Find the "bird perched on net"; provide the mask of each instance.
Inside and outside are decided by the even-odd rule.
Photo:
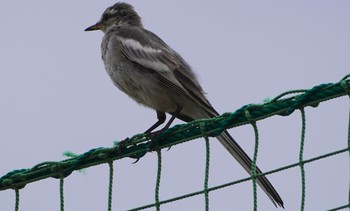
[[[156,110],[158,121],[145,132],[150,133],[156,128],[165,122],[167,113],[171,114],[171,118],[163,129],[167,129],[175,118],[188,122],[198,119],[214,117],[219,115],[204,95],[203,90],[191,68],[183,58],[174,50],[166,44],[163,40],[153,33],[144,28],[140,17],[131,5],[126,3],[117,3],[112,6],[107,8],[102,15],[101,19],[95,24],[85,29],[85,31],[100,30],[104,32],[104,35],[101,46],[102,58],[107,72],[115,85],[122,91],[138,103]],[[216,137],[228,151],[242,166],[250,175],[252,171],[252,162],[249,157],[227,131]],[[283,201],[273,186],[265,176],[257,177],[257,182],[274,204],[283,207]],[[260,169],[256,168],[257,174],[262,173]]]

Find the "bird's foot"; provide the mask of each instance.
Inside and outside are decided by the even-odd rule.
[[[150,150],[154,151],[158,149],[159,149],[159,143],[161,143],[163,139],[164,138],[161,138],[157,139],[161,133],[168,129],[169,128],[163,128],[161,129],[153,132],[147,133],[147,137],[151,140],[150,143]],[[171,146],[170,147],[169,146],[167,150],[170,150]]]
[[[130,140],[128,136],[127,138],[123,140],[118,143],[118,153],[121,155],[123,151],[123,150],[125,147],[128,141]]]

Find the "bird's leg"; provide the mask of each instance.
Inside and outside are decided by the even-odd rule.
[[[151,133],[152,131],[160,125],[164,123],[166,119],[166,116],[164,112],[157,111],[157,117],[158,121],[147,130],[144,132],[147,134]]]
[[[178,106],[175,112],[174,112],[170,114],[172,115],[170,119],[163,128],[157,131],[153,132],[149,135],[154,136],[155,136],[169,128],[170,126],[180,113],[182,109],[182,107]],[[162,123],[165,121],[165,117],[164,116],[164,121]],[[166,114],[164,113],[163,113],[164,115]],[[153,127],[152,125],[151,129]]]
[[[166,119],[166,116],[164,112],[157,111],[157,117],[158,121],[148,129],[144,132],[147,134],[151,134],[152,131],[160,125],[164,123]],[[120,142],[119,151],[120,154],[122,150],[122,148],[124,148],[126,144],[129,140],[128,136],[126,139]],[[135,162],[136,163],[138,160]]]
[[[161,130],[162,131],[163,131],[169,128],[170,126],[180,113],[182,109],[182,107],[178,106],[176,110],[176,111],[171,114],[172,115],[170,119],[167,123]]]
[[[148,135],[151,139],[150,146],[148,147],[152,150],[155,150],[157,148],[158,144],[158,142],[153,141],[153,137],[155,137],[159,135],[162,132],[169,128],[172,123],[179,114],[182,109],[183,108],[178,106],[175,112],[171,113],[171,115],[172,115],[170,119],[163,128],[157,131],[149,133]],[[164,112],[163,114],[165,115]],[[169,146],[169,148],[168,151],[170,148]],[[165,118],[164,119],[165,121]]]

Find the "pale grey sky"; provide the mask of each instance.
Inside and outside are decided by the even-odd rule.
[[[104,69],[100,53],[101,32],[83,32],[85,28],[97,22],[106,7],[111,6],[115,1],[33,1],[1,1],[0,6],[0,71],[0,125],[1,131],[0,176],[14,169],[28,168],[43,161],[56,161],[64,159],[62,153],[67,150],[82,154],[92,148],[112,146],[113,140],[119,140],[143,131],[155,122],[156,116],[154,112],[138,105],[114,87]],[[350,2],[345,0],[333,1],[318,0],[296,1],[184,1],[137,0],[129,1],[143,18],[144,26],[157,34],[184,57],[197,73],[209,99],[219,112],[234,111],[247,103],[260,103],[267,97],[273,97],[287,90],[310,88],[321,83],[336,82],[349,73],[350,59]],[[346,153],[326,160],[306,165],[306,210],[324,210],[347,204],[349,172],[349,159]],[[198,140],[178,145],[163,153],[163,171],[160,194],[161,200],[202,189],[204,174],[204,140]],[[321,104],[316,108],[306,108],[307,126],[305,152],[304,158],[308,158],[347,146],[348,99],[344,97]],[[288,117],[275,117],[258,122],[260,137],[259,165],[262,170],[269,170],[298,161],[301,122],[300,113],[296,112]],[[114,210],[124,210],[153,202],[156,171],[156,153],[147,154],[136,165],[131,158],[115,162]],[[107,210],[108,164],[87,169],[85,174],[75,172],[65,180],[65,210]],[[21,210],[59,210],[59,180],[47,179],[29,185],[21,191]],[[250,181],[239,185],[210,193],[210,210],[252,210],[252,186]],[[209,185],[213,186],[245,177],[246,173],[216,141],[212,138],[211,171]],[[294,168],[268,177],[283,198],[286,210],[298,210],[300,206],[300,168]],[[254,135],[251,126],[243,126],[229,131],[251,156],[253,152]],[[199,196],[162,206],[162,210],[204,210],[204,196]],[[14,210],[14,190],[0,191],[0,210]],[[271,202],[259,188],[258,210],[275,210]]]

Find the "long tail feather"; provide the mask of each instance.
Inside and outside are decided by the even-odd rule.
[[[251,174],[252,168],[252,161],[249,157],[238,144],[231,136],[226,130],[222,134],[217,137],[217,138],[221,143],[229,152],[242,166],[249,174]],[[269,181],[264,175],[263,177],[261,177],[257,178],[257,182],[274,204],[277,208],[277,205],[281,207],[284,207],[283,202],[281,198],[275,189]],[[262,173],[262,172],[257,166],[256,170],[257,174]]]

